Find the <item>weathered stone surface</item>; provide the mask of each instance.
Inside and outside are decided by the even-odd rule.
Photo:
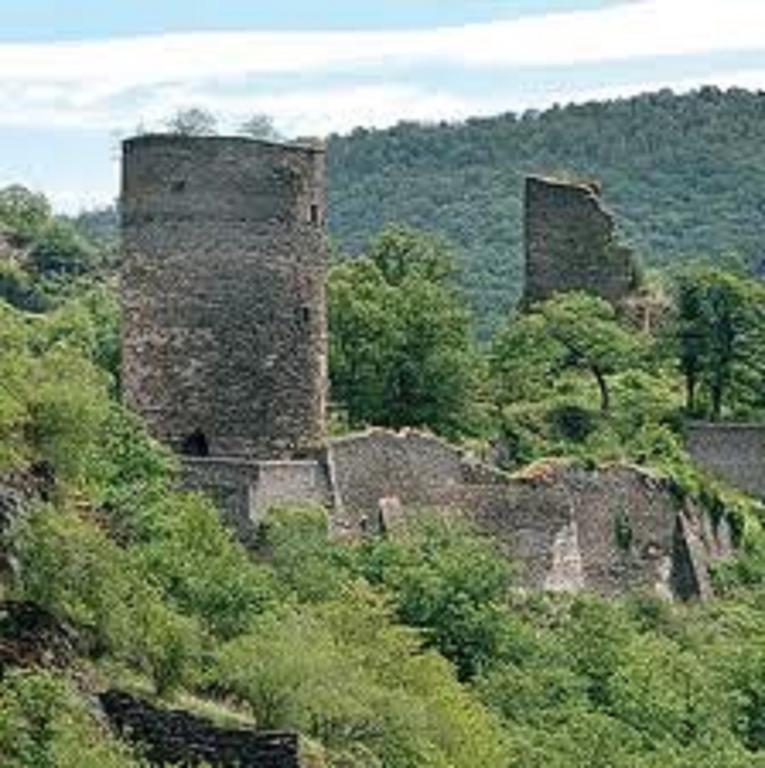
[[[453,489],[467,482],[502,482],[505,476],[485,465],[480,465],[455,447],[427,433],[411,430],[397,433],[381,429],[374,429],[367,432],[330,440],[327,449],[327,460],[333,491],[333,523],[337,534],[346,529],[352,531],[362,524],[368,531],[377,531],[380,525],[380,500],[395,497],[403,507],[429,506]]]
[[[279,505],[307,504],[331,507],[332,501],[330,484],[325,464],[317,460],[289,461],[250,461],[234,458],[215,457],[211,458],[185,458],[182,463],[184,486],[189,489],[203,491],[214,499],[226,523],[232,528],[243,543],[251,546],[256,540],[257,526],[269,508]]]
[[[140,747],[151,765],[162,766],[169,764],[187,766],[205,765],[238,768],[302,768],[298,735],[291,733],[266,733],[253,730],[221,728],[206,720],[183,711],[163,710],[124,692],[112,690],[100,695],[100,703],[112,726],[121,736]]]
[[[765,500],[765,425],[760,424],[708,423],[693,423],[686,426],[687,447],[692,457],[701,468],[727,482],[740,490]]]
[[[0,584],[11,584],[16,577],[17,561],[14,546],[14,536],[17,529],[35,503],[49,500],[55,488],[55,478],[52,467],[48,463],[40,462],[23,471],[10,472],[0,476]]]
[[[36,604],[22,601],[5,601],[0,604],[0,671],[5,666],[18,667],[43,666],[65,668],[71,663],[79,648],[79,640],[73,629]]]
[[[124,262],[122,279],[123,329],[123,381],[127,403],[144,416],[155,435],[183,454],[275,459],[312,452],[323,440],[326,379],[326,325],[325,306],[326,250],[323,151],[314,146],[280,145],[240,138],[164,136],[142,136],[123,143],[122,229]]]
[[[713,556],[714,542],[704,541],[699,520],[701,513],[689,506],[679,504],[668,482],[634,466],[615,465],[594,470],[553,462],[513,478],[505,489],[467,488],[449,501],[470,516],[483,530],[498,538],[521,566],[520,580],[528,588],[558,591],[590,591],[611,597],[638,590],[684,599],[709,595],[708,566]]]
[[[678,501],[669,482],[633,465],[614,465],[592,471],[564,462],[550,462],[512,476],[483,465],[433,436],[416,432],[396,433],[375,430],[329,442],[328,460],[334,491],[333,523],[337,535],[354,536],[401,526],[424,508],[463,513],[496,539],[520,565],[519,581],[527,588],[556,591],[588,590],[611,596],[640,589],[683,599],[709,596],[708,564],[733,553],[726,521],[712,522],[704,513]]]
[[[525,303],[531,303],[549,298],[556,292],[583,290],[597,295],[617,304],[637,287],[637,270],[635,260],[630,250],[618,242],[612,217],[601,205],[599,188],[595,185],[578,184],[532,176],[526,179],[525,202],[525,235],[526,269]]]

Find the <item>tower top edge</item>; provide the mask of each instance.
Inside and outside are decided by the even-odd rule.
[[[322,154],[326,153],[326,145],[323,139],[310,137],[300,138],[293,141],[277,141],[237,135],[222,135],[200,136],[166,133],[148,133],[128,137],[122,141],[123,151],[133,147],[151,145],[184,146],[222,144],[238,145],[244,147],[264,147],[284,151],[307,152]]]

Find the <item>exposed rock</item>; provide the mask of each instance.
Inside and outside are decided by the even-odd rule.
[[[160,709],[143,700],[121,691],[111,690],[99,696],[100,702],[109,721],[118,734],[138,746],[152,765],[161,766],[168,764],[188,766],[206,765],[236,768],[305,768],[305,763],[301,760],[299,738],[295,733],[266,733],[253,730],[222,728],[207,720],[183,711]]]
[[[79,642],[76,634],[73,629],[39,606],[31,602],[7,601],[0,604],[0,669],[7,666],[29,667],[36,666],[64,668],[68,666],[77,654]]]

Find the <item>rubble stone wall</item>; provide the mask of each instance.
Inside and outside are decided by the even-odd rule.
[[[100,703],[110,723],[116,732],[136,745],[151,764],[157,766],[174,765],[193,766],[204,765],[237,768],[301,768],[299,740],[295,733],[265,733],[252,730],[224,728],[184,711],[160,709],[127,693],[113,690],[100,695]]]
[[[637,287],[637,270],[635,260],[630,250],[618,242],[613,217],[602,207],[597,186],[529,176],[526,181],[525,200],[525,235],[526,269],[525,303],[531,303],[549,298],[556,292],[580,290],[595,294],[614,303],[618,303]]]
[[[325,279],[327,266],[325,229],[324,152],[312,146],[282,145],[240,138],[164,136],[142,136],[124,142],[122,201],[123,275],[123,378],[126,401],[145,418],[154,434],[181,453],[199,456],[245,456],[249,458],[288,458],[312,452],[323,441],[326,379]]]

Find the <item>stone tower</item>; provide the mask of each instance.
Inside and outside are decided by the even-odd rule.
[[[618,241],[612,216],[601,206],[599,187],[595,184],[582,184],[531,176],[526,179],[525,199],[526,303],[548,299],[556,292],[584,290],[617,304],[638,286],[637,263],[631,250]]]
[[[323,441],[326,380],[326,343],[325,281],[327,265],[325,228],[324,151],[319,145],[278,144],[236,137],[197,137],[148,134],[123,143],[122,203],[123,386],[127,403],[145,418],[152,432],[179,453],[190,456],[222,456],[262,459],[291,458],[309,454]]]

